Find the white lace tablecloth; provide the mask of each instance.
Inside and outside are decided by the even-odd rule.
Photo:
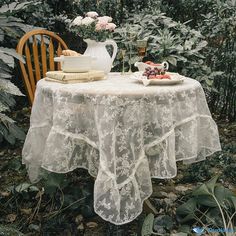
[[[182,84],[171,86],[150,86],[146,87],[130,78],[110,74],[107,80],[85,83],[64,85],[43,80],[38,81],[31,117],[30,126],[23,150],[23,162],[27,165],[29,176],[32,182],[39,181],[41,168],[58,173],[65,173],[81,167],[88,169],[89,173],[96,178],[94,189],[94,208],[96,213],[104,219],[118,225],[133,221],[142,211],[143,201],[152,194],[152,187],[151,178],[172,178],[176,176],[177,172],[176,162],[182,160],[186,163],[191,163],[203,160],[214,152],[221,150],[217,126],[212,118],[207,105],[204,92],[199,82],[192,79],[186,78]]]

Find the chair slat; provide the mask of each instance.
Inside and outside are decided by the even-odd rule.
[[[30,52],[29,47],[27,42],[25,45],[25,50],[26,62],[29,76],[31,87],[34,93],[35,89],[35,83],[33,71],[32,65]]]
[[[28,74],[26,70],[25,64],[24,63],[20,61],[20,66],[22,71],[23,79],[24,77],[24,82],[26,89],[27,94],[30,100],[30,102],[33,101],[34,97],[34,92],[32,88],[32,86],[29,79]]]
[[[39,59],[38,51],[38,47],[37,43],[36,38],[37,37],[33,36],[33,54],[35,69],[35,73],[36,79],[38,82],[41,78],[40,68]]]
[[[47,65],[53,70],[52,59],[50,60],[55,54],[52,53],[53,47],[52,43],[57,42],[59,44],[57,54],[60,56],[62,52],[62,49],[68,49],[66,44],[58,35],[53,32],[48,31],[43,29],[37,29],[26,33],[20,40],[17,46],[17,52],[22,56],[28,55],[26,60],[26,64],[20,61],[20,66],[25,85],[30,103],[32,105],[34,99],[34,95],[36,84],[36,82],[44,77],[48,68]],[[47,37],[52,38],[52,42],[49,40],[49,46],[45,41],[45,37],[43,40],[43,35]],[[29,39],[33,36],[32,47],[29,46]],[[41,36],[41,42],[38,41],[37,38],[34,38],[36,35]],[[47,57],[47,46],[49,51],[49,62],[47,62],[48,58]],[[54,70],[57,68],[54,63]],[[27,47],[26,47],[27,41],[28,43]],[[58,47],[54,47],[55,50]],[[32,54],[29,56],[30,52]],[[60,69],[60,65],[58,68]],[[38,60],[37,58],[38,55]],[[33,62],[34,59],[34,64]]]
[[[52,38],[50,38],[49,49],[49,66],[51,71],[54,71],[55,70],[54,61],[54,49],[53,42]]]
[[[60,56],[62,54],[62,50],[61,45],[62,44],[58,43],[57,54],[57,56]],[[58,70],[61,70],[61,63],[59,63],[61,62],[57,63],[57,66]]]
[[[43,77],[47,76],[46,75],[47,70],[47,66],[46,51],[46,44],[45,46],[43,35],[41,35],[41,53],[42,65]]]

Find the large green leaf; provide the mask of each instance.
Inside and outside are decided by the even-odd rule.
[[[4,73],[6,72],[2,73],[0,71],[0,79],[7,79],[8,77],[8,79],[12,77],[12,75],[8,73]]]
[[[197,207],[197,204],[196,199],[192,198],[190,199],[186,202],[179,206],[176,211],[177,214],[182,215],[194,214],[195,211]]]
[[[5,55],[4,54],[10,55],[11,56],[23,62],[24,64],[25,62],[25,61],[23,57],[17,53],[16,52],[14,49],[4,47],[0,47],[0,54],[1,60],[2,58],[4,62],[4,58],[1,57]]]
[[[35,5],[40,3],[42,1],[33,2],[35,1],[27,1],[20,3],[16,1],[12,2],[13,3],[3,5],[0,9],[0,13],[4,13],[16,11],[22,10],[29,6],[30,5],[34,4]]]
[[[199,205],[202,205],[210,207],[217,207],[217,204],[214,198],[210,195],[209,196],[207,195],[198,195],[200,196],[196,196],[197,202]]]
[[[206,195],[211,195],[211,193],[207,187],[206,184],[202,184],[202,185],[195,189],[192,194],[193,196]]]
[[[20,96],[24,96],[24,94],[22,94],[20,90],[11,82],[9,80],[3,79],[0,78],[0,91],[2,90],[3,92],[8,93],[14,95]]]
[[[14,124],[14,120],[13,120],[7,116],[1,113],[0,114],[0,133],[4,139],[8,141],[11,145],[15,144],[16,139],[23,140],[25,139],[25,134],[19,127]]]
[[[1,112],[9,110],[9,107],[4,104],[0,101],[0,112]]]
[[[13,123],[14,123],[14,120],[13,120],[9,117],[2,113],[0,113],[0,122],[6,123],[4,122]]]
[[[219,177],[218,175],[214,177],[207,182],[208,183],[203,184],[193,191],[192,195],[194,196],[205,195],[210,195],[214,194],[214,190],[216,185],[217,180]]]
[[[183,218],[181,220],[180,218],[180,223],[183,224],[193,220],[197,218],[196,217],[195,214],[191,213],[187,215]]]
[[[5,106],[12,107],[15,105],[15,100],[14,100],[12,95],[8,93],[7,93],[2,89],[0,89],[1,93],[0,91],[0,98],[1,104],[2,102]]]
[[[234,206],[235,212],[236,210],[236,197],[235,196],[231,196],[230,198]]]
[[[142,226],[141,236],[148,236],[152,235],[153,229],[154,216],[151,212],[145,219]]]
[[[9,127],[9,133],[11,133],[16,139],[20,140],[24,140],[25,138],[25,133],[21,130],[23,129],[21,129],[17,126],[15,124],[11,124]]]
[[[223,186],[219,185],[221,186],[216,186],[215,190],[215,194],[216,198],[221,206],[225,208],[226,209],[233,207],[234,207],[234,205],[232,201],[232,197],[236,197],[235,194],[228,189]]]

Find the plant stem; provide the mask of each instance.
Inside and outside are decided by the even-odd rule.
[[[222,209],[217,199],[213,193],[212,196],[214,199],[220,211],[222,218],[225,230],[227,231],[227,227],[227,226],[224,214]],[[228,232],[226,232],[226,236],[230,235],[228,233]]]

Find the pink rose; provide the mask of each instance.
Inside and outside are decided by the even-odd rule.
[[[117,26],[113,23],[109,23],[106,25],[106,29],[110,31],[114,31],[114,30],[116,27]]]
[[[96,32],[97,31],[106,30],[107,28],[108,23],[104,22],[98,22],[95,27]]]

